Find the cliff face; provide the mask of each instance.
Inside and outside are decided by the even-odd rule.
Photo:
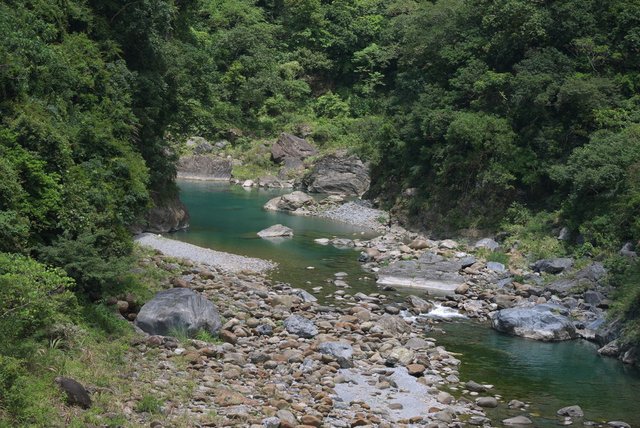
[[[231,179],[232,163],[230,159],[216,156],[200,155],[194,155],[190,156],[184,156],[180,158],[177,167],[177,172],[178,178],[203,180],[222,181],[227,181]]]
[[[188,228],[189,224],[189,214],[187,209],[177,195],[161,202],[155,200],[155,206],[149,210],[145,217],[145,221],[143,226],[138,228],[140,232],[163,233],[172,232]]]

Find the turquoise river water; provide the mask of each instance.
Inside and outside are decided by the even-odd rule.
[[[468,322],[448,322],[441,324],[446,333],[436,335],[437,341],[450,351],[461,353],[460,379],[496,385],[493,391],[507,399],[518,399],[532,404],[528,410],[538,427],[556,426],[555,411],[561,407],[578,404],[586,411],[585,419],[594,421],[623,420],[635,427],[640,427],[640,371],[625,366],[616,360],[598,357],[593,345],[585,341],[577,341],[549,344],[501,335],[486,326]],[[191,227],[186,231],[171,234],[170,237],[208,248],[272,260],[279,264],[279,269],[272,274],[272,278],[310,291],[314,287],[323,286],[320,297],[336,290],[328,281],[337,272],[348,272],[347,282],[353,287],[348,292],[380,292],[375,283],[375,278],[362,270],[357,260],[358,253],[352,249],[342,249],[316,244],[312,239],[324,237],[368,237],[367,233],[357,228],[323,219],[262,211],[263,204],[272,197],[287,192],[261,189],[246,189],[221,183],[180,181],[181,197],[191,213]],[[257,237],[256,232],[277,223],[285,225],[294,230],[294,238],[278,241],[264,240]],[[497,418],[516,414],[502,407],[488,414]]]

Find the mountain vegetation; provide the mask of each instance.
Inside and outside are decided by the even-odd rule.
[[[622,244],[640,240],[640,3],[630,0],[490,0],[4,0],[0,1],[0,243],[0,329],[5,339],[0,347],[0,424],[39,424],[47,419],[47,409],[26,404],[20,390],[40,391],[28,369],[33,365],[33,346],[56,339],[52,327],[95,320],[99,301],[128,285],[133,249],[130,233],[151,206],[175,195],[175,143],[195,134],[215,140],[236,132],[235,146],[243,151],[284,131],[310,130],[307,137],[322,149],[346,147],[369,160],[374,170],[372,196],[420,226],[443,234],[463,229],[508,230],[525,245],[537,245],[565,226],[573,238],[565,244],[551,243],[554,252],[573,252],[607,259],[614,275],[612,284],[624,283],[616,311],[628,321],[628,338],[640,342],[640,273],[635,262],[615,256]],[[416,189],[415,198],[402,197],[407,189]],[[21,340],[25,346],[8,346]]]

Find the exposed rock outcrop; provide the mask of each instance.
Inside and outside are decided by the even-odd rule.
[[[306,176],[303,181],[303,185],[309,192],[316,193],[341,194],[360,196],[368,190],[370,185],[369,168],[356,155],[349,155],[346,151],[342,150],[332,154],[328,155],[319,160],[315,165],[311,173]]]
[[[184,229],[189,226],[189,214],[186,207],[176,195],[175,197],[162,201],[156,202],[155,206],[148,211],[145,217],[145,225],[136,228],[135,232],[141,231],[155,233],[163,233],[172,232]]]
[[[308,143],[305,139],[297,137],[291,134],[286,133],[282,133],[276,142],[271,146],[271,156],[273,161],[279,164],[285,163],[288,160],[293,160],[302,161],[307,158],[316,154],[317,154],[317,149]]]
[[[178,178],[203,180],[222,181],[227,181],[231,179],[232,167],[232,163],[230,159],[214,156],[198,155],[180,157],[177,167]]]

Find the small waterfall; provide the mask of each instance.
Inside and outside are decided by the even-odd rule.
[[[458,310],[451,308],[443,306],[435,302],[434,308],[424,316],[431,318],[440,319],[448,319],[463,318],[467,318],[465,315],[461,314]]]

